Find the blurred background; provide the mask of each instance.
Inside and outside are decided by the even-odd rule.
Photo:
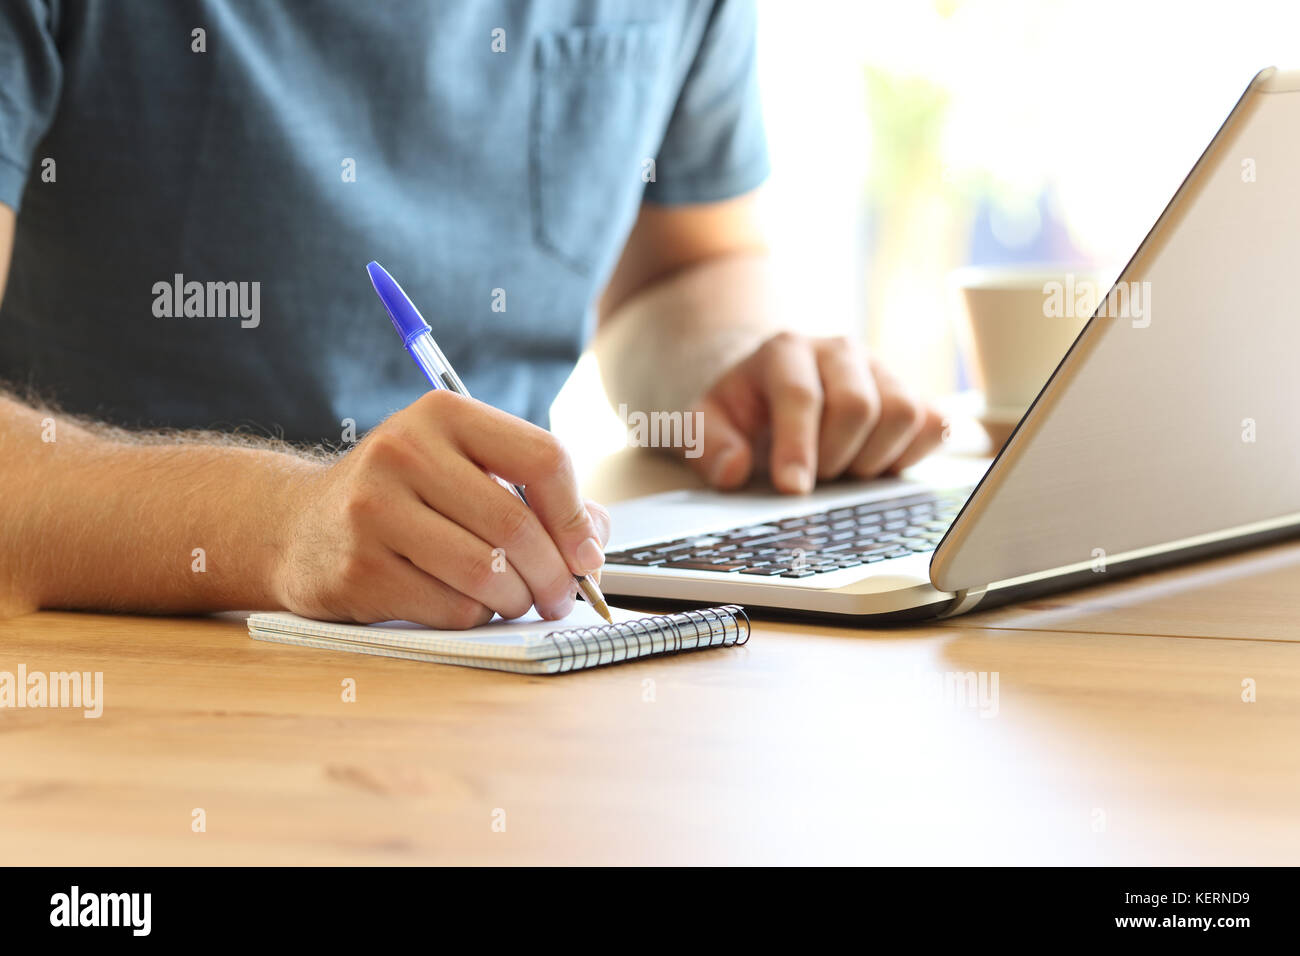
[[[967,389],[971,372],[959,353],[955,332],[960,305],[950,280],[953,270],[968,265],[1061,264],[1115,278],[1256,72],[1266,66],[1300,67],[1300,4],[1295,0],[891,0],[759,0],[759,64],[773,173],[761,198],[782,300],[790,306],[789,322],[812,334],[849,334],[862,340],[919,391],[936,397]],[[592,358],[587,355],[552,408],[553,428],[569,443],[580,467],[624,445],[624,427],[607,407]]]

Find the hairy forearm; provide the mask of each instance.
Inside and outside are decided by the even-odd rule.
[[[606,392],[612,403],[643,411],[686,409],[721,373],[755,349],[778,328],[767,257],[760,253],[716,258],[682,269],[638,292],[603,319],[594,346]]]
[[[285,516],[298,488],[325,466],[286,449],[220,444],[220,436],[139,436],[91,427],[0,395],[0,615],[14,615],[41,608],[104,609],[167,613],[266,608],[279,603],[272,586]]]

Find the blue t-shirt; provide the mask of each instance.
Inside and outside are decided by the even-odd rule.
[[[593,302],[613,268],[642,201],[671,204],[717,201],[753,190],[766,175],[767,159],[755,86],[754,11],[748,2],[561,0],[527,3],[318,0],[172,0],[148,2],[5,0],[0,7],[0,201],[20,210],[13,261],[0,317],[0,379],[78,413],[129,426],[245,428],[301,441],[338,441],[349,418],[359,433],[412,401],[426,388],[370,287],[364,265],[380,260],[420,307],[445,353],[477,397],[545,426],[550,404],[593,331]]]

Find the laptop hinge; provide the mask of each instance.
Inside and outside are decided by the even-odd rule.
[[[939,620],[967,612],[975,607],[987,593],[987,588],[972,588],[958,591],[949,607],[938,615]]]

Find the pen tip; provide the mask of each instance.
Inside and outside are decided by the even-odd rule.
[[[602,593],[590,575],[579,579],[579,590],[599,615],[609,623],[614,624],[612,615]]]

